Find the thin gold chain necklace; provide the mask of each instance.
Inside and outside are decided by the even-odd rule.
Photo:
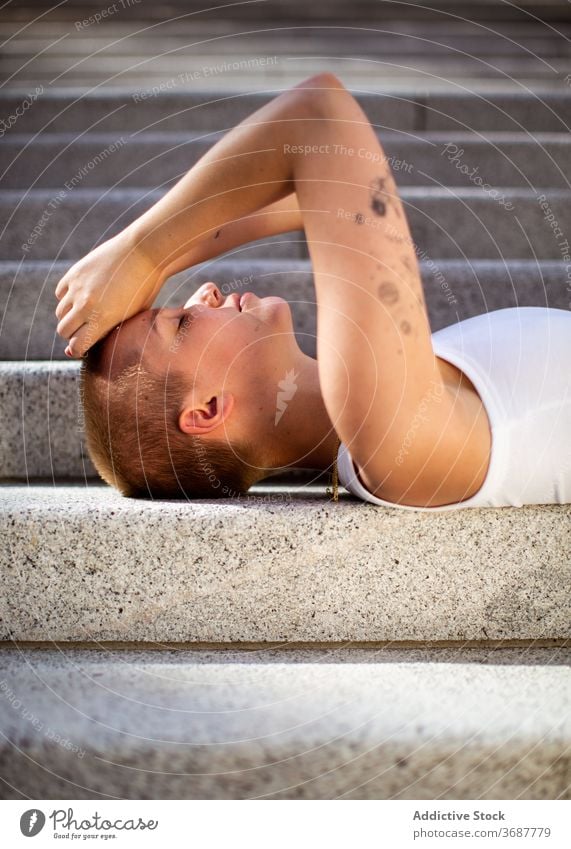
[[[328,496],[333,496],[331,500],[338,502],[338,472],[337,461],[338,453],[341,442],[341,440],[337,437],[334,457],[333,468],[330,480],[330,486],[327,487],[326,492]]]

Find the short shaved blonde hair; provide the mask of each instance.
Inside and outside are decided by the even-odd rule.
[[[134,361],[123,358],[116,366],[106,350],[107,337],[92,346],[83,359],[80,382],[86,441],[88,452],[101,478],[126,496],[142,498],[211,498],[234,497],[245,493],[263,475],[252,462],[254,452],[251,445],[222,442],[183,433],[178,424],[184,398],[192,387],[190,380],[175,373],[160,375],[145,366],[139,353]]]

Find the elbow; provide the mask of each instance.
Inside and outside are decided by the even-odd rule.
[[[335,89],[343,89],[345,88],[343,84],[336,75],[331,72],[325,71],[311,76],[297,85],[296,88],[301,88],[305,87],[313,89],[324,89],[328,90]]]
[[[298,103],[303,106],[305,114],[309,117],[316,117],[325,118],[339,110],[340,94],[351,96],[342,83],[332,72],[322,72],[304,80],[292,89]]]

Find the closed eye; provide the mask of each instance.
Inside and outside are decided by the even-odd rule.
[[[186,310],[180,318],[178,324],[177,328],[177,332],[181,330],[182,328],[187,326],[190,322],[191,316]]]

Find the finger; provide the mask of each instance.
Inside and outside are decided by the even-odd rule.
[[[65,350],[66,355],[73,358],[79,358],[83,355],[85,346],[82,343],[83,329],[88,326],[84,324],[77,330],[69,340]]]
[[[59,281],[56,287],[55,291],[55,295],[58,300],[62,298],[67,294],[69,287],[65,277]]]
[[[60,301],[55,310],[55,315],[59,320],[63,319],[66,314],[72,309],[73,305],[73,301],[71,297],[67,296]]]
[[[63,338],[70,340],[71,338],[85,322],[85,317],[79,308],[72,308],[57,325],[56,330],[57,334]]]
[[[74,358],[81,358],[104,334],[93,325],[85,323],[79,329],[71,338],[66,349],[66,354]]]

